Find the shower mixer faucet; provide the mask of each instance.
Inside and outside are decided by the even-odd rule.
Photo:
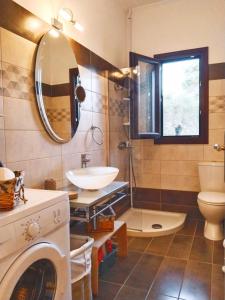
[[[132,143],[131,145],[130,141],[122,141],[124,142],[120,142],[118,145],[118,149],[120,150],[129,149],[133,148]]]

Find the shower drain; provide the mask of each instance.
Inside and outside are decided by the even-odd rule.
[[[162,225],[160,224],[153,224],[152,227],[154,229],[162,229]]]

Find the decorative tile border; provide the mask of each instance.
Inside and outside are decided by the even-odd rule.
[[[225,112],[225,95],[223,96],[217,96],[209,97],[209,113],[221,112]]]
[[[109,113],[112,117],[113,116],[125,117],[127,112],[126,110],[126,106],[123,100],[111,98],[109,98]]]
[[[2,62],[2,79],[3,95],[7,97],[30,100],[34,99],[35,94],[34,93],[34,87],[33,72],[4,62]]]
[[[50,122],[62,122],[66,121],[71,122],[71,112],[68,110],[63,108],[59,109],[52,109],[48,108],[46,111],[48,118]]]

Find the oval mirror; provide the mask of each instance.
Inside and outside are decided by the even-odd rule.
[[[66,37],[59,31],[55,29],[52,29],[43,36],[39,45],[36,58],[35,75],[36,96],[40,114],[45,127],[47,131],[54,140],[61,143],[65,143],[72,139],[77,129],[79,122],[79,99],[76,92],[77,88],[82,88],[80,84],[78,65],[73,51]],[[85,92],[81,96],[83,102],[85,98]]]

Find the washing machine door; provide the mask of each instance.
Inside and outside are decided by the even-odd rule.
[[[54,245],[47,243],[41,243],[33,246],[21,254],[13,263],[3,278],[2,282],[0,284],[0,299],[9,300],[62,300],[65,292],[68,279],[66,276],[67,262],[67,257],[61,253],[61,251]]]

